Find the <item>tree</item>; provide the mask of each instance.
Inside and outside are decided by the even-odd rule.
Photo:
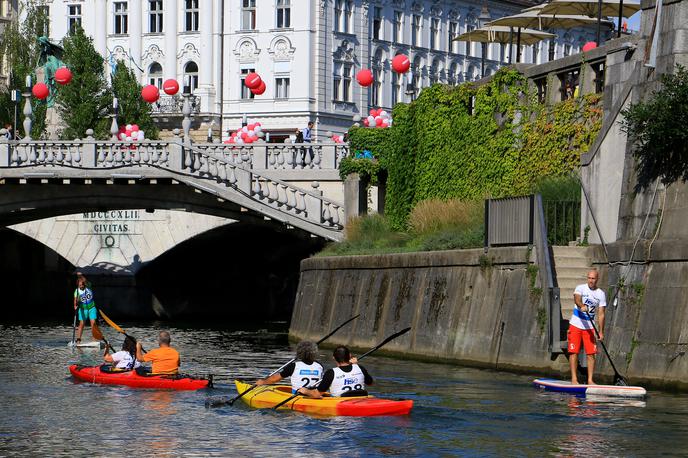
[[[19,11],[22,16],[22,21],[12,21],[6,25],[4,32],[0,37],[0,59],[4,59],[9,70],[9,87],[0,89],[0,121],[4,126],[4,123],[12,123],[14,119],[14,104],[11,100],[10,91],[14,89],[24,90],[26,77],[31,74],[32,82],[36,83],[35,69],[38,65],[40,54],[40,47],[37,40],[40,36],[45,35],[48,29],[49,19],[46,14],[45,9],[39,8],[38,2],[31,0],[19,2]],[[32,99],[33,116],[32,137],[40,138],[45,130],[45,120],[46,104]],[[23,103],[18,108],[17,126],[21,126],[23,118],[22,113]]]
[[[135,75],[123,62],[118,62],[112,80],[112,89],[115,96],[118,100],[118,125],[133,124],[137,124],[141,130],[144,130],[146,139],[158,139],[158,129],[151,116],[151,108],[150,104],[144,101],[141,96],[141,85],[139,84]]]
[[[662,88],[652,93],[648,100],[633,104],[623,112],[622,128],[634,145],[633,155],[637,161],[637,179],[636,192],[643,190],[659,179],[667,186],[679,180],[688,181],[688,122],[688,71],[683,66],[677,65],[675,74],[665,74],[661,76]]]
[[[82,28],[77,26],[63,41],[64,54],[63,59],[66,66],[72,71],[73,77],[70,83],[60,88],[56,101],[59,106],[59,111],[65,126],[61,133],[61,139],[83,138],[87,129],[93,129],[97,138],[103,139],[108,138],[111,121],[109,116],[112,104],[112,95],[105,77],[103,57],[94,48],[92,38],[86,36]]]

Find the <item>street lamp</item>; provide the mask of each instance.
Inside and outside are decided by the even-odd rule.
[[[480,14],[478,18],[478,24],[479,28],[484,27],[487,23],[491,21],[491,16],[486,3],[483,3],[482,9]],[[481,78],[485,76],[485,69],[486,47],[486,43],[482,42],[481,45]]]

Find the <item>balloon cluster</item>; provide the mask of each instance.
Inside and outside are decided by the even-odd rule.
[[[376,109],[371,109],[368,116],[362,120],[363,125],[367,127],[376,128],[384,128],[392,126],[392,121],[391,114],[384,110],[380,108]]]
[[[140,130],[139,126],[135,124],[128,124],[125,126],[120,126],[118,136],[121,141],[133,142],[145,140],[145,134],[143,130]]]
[[[261,95],[265,92],[266,88],[266,84],[265,83],[258,74],[254,72],[251,72],[246,75],[244,82],[245,86],[249,88],[251,92],[255,95]]]
[[[229,144],[250,144],[256,141],[265,135],[262,132],[262,127],[260,122],[256,122],[247,125],[236,131],[231,133],[230,138],[224,141],[224,143]]]
[[[331,138],[334,143],[336,143],[341,144],[339,143],[344,143],[344,140],[343,135],[335,135],[337,134],[331,136]]]
[[[61,85],[65,85],[71,82],[73,75],[71,71],[66,67],[61,67],[56,70],[54,76],[55,82]],[[49,95],[50,91],[48,87],[45,83],[40,82],[33,85],[32,90],[32,95],[41,100],[46,99]]]

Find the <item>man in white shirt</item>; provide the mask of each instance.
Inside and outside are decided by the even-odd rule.
[[[574,292],[574,298],[575,306],[570,321],[568,333],[568,349],[572,384],[578,384],[577,374],[578,358],[582,343],[586,351],[588,369],[587,384],[594,385],[593,377],[595,362],[595,355],[597,351],[595,333],[593,323],[598,312],[598,323],[599,339],[603,340],[604,336],[603,332],[605,319],[606,297],[605,292],[596,286],[600,275],[593,269],[587,273],[587,283],[578,285]]]

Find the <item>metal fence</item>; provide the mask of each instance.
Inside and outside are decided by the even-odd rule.
[[[577,240],[580,234],[581,208],[581,202],[577,200],[571,201],[543,201],[544,213],[548,237],[548,243],[551,245],[568,245],[569,242]]]

